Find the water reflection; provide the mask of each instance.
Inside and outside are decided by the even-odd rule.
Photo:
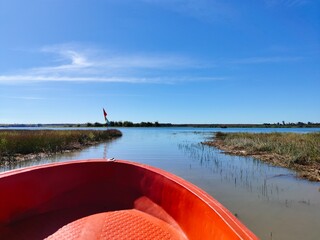
[[[49,163],[60,162],[65,158],[66,159],[77,159],[77,157],[81,155],[81,152],[77,151],[76,152],[72,151],[68,152],[64,152],[63,154],[55,154],[55,155],[37,158],[31,160],[25,161],[14,162],[10,162],[5,165],[0,167],[0,172],[12,170],[14,169],[27,167],[37,165]]]
[[[289,181],[307,182],[305,181],[296,179],[294,172],[286,169],[272,166],[250,157],[242,157],[226,155],[217,149],[200,143],[191,143],[185,142],[178,144],[178,149],[194,162],[196,162],[202,167],[209,169],[212,174],[219,177],[221,183],[231,185],[236,189],[254,194],[258,199],[262,199],[268,201],[276,201],[281,205],[287,207],[294,207],[296,203],[302,204],[310,206],[312,202],[312,199],[304,195],[302,199],[290,199],[287,193],[289,186],[285,186],[282,182]]]

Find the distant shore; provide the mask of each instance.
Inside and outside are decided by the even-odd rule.
[[[8,164],[12,162],[16,162],[40,158],[46,157],[54,154],[78,150],[90,146],[122,136],[122,133],[118,130],[114,129],[101,131],[97,130],[39,130],[35,131],[23,130],[6,130],[0,131],[0,165]]]
[[[227,154],[243,156],[250,156],[277,166],[285,167],[296,171],[299,177],[313,181],[320,181],[320,132],[304,134],[290,133],[227,133],[217,132],[212,141],[205,142],[204,144],[215,147],[223,151]]]
[[[218,124],[179,124],[169,123],[149,122],[145,122],[135,123],[128,121],[110,121],[108,126],[113,127],[184,127],[207,128],[223,128],[221,129],[228,128],[320,128],[320,123],[314,123],[310,122],[304,123],[305,122],[289,123],[284,122],[280,123],[274,123],[252,124],[222,124],[224,123]],[[30,127],[35,128],[69,128],[67,127],[76,128],[93,128],[97,127],[98,128],[107,127],[105,123],[94,122],[96,123],[72,123],[50,124],[0,124],[0,128],[26,128]]]

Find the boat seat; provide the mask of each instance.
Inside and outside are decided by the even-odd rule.
[[[106,212],[90,215],[74,221],[62,227],[45,239],[52,240],[58,239],[61,240],[66,239],[70,240],[75,239],[142,239],[144,240],[169,239],[173,240],[178,239],[186,239],[183,233],[173,226],[165,221],[162,220],[149,214],[136,209],[130,209],[126,210],[122,210]]]

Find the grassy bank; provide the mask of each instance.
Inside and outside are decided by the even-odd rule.
[[[230,154],[246,156],[252,156],[258,159],[277,165],[293,169],[298,171],[299,176],[315,181],[320,181],[320,132],[304,134],[290,133],[227,133],[217,132],[213,141],[206,142],[206,144],[214,146]]]
[[[22,155],[38,154],[42,153],[49,154],[60,152],[68,150],[80,149],[84,146],[92,145],[96,143],[112,139],[122,135],[121,131],[115,130],[98,131],[80,130],[37,130],[33,131],[25,130],[8,130],[6,131],[0,131],[0,163],[17,160]]]

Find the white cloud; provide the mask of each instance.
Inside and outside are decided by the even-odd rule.
[[[46,81],[84,82],[112,82],[135,83],[170,83],[182,81],[190,81],[191,78],[181,77],[181,72],[187,69],[206,67],[198,62],[182,56],[166,54],[156,54],[152,55],[148,54],[111,54],[101,50],[87,49],[76,46],[70,45],[59,45],[43,48],[40,52],[48,53],[55,57],[55,65],[43,67],[35,67],[17,71],[13,73],[4,75],[0,75],[0,83],[23,83]],[[199,80],[204,79],[195,77],[194,80]],[[175,73],[180,71],[180,74]]]
[[[15,83],[24,82],[37,82],[42,81],[71,82],[90,82],[88,81],[95,82],[119,82],[136,83],[140,83],[147,82],[147,80],[143,78],[134,78],[108,77],[110,78],[104,77],[87,77],[65,76],[59,76],[31,75],[17,75],[1,76],[0,74],[0,82],[17,82]]]
[[[201,81],[216,81],[225,80],[229,78],[212,76],[205,72],[211,72],[215,66],[207,61],[206,63],[177,55],[167,54],[117,54],[85,47],[70,45],[58,45],[44,48],[39,52],[49,53],[55,63],[50,66],[42,67],[37,67],[16,71],[10,74],[0,75],[0,84],[26,84],[34,82],[106,82],[129,83],[140,83],[171,84],[180,82]],[[274,64],[287,63],[301,61],[302,57],[273,56],[271,57],[254,57],[225,60],[218,61],[222,69],[230,64]],[[198,76],[194,76],[195,72]]]
[[[47,98],[38,97],[24,96],[17,97],[13,96],[1,96],[0,98],[5,99],[13,99],[28,100],[43,100]]]
[[[45,76],[23,75],[19,75],[1,76],[0,74],[0,82],[6,83],[10,83],[37,82],[45,81],[50,82],[48,81],[55,82],[106,82],[129,83],[155,83],[159,84],[161,83],[168,84],[172,84],[177,82],[198,81],[214,81],[225,80],[225,77],[186,77],[182,76],[174,77],[166,77],[168,76],[160,77],[78,77],[56,76]]]

